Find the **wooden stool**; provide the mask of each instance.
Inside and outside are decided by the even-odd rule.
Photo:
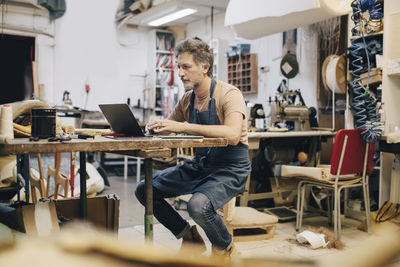
[[[275,216],[266,214],[267,213],[260,212],[253,208],[249,207],[239,207],[235,206],[236,198],[233,199],[223,206],[223,219],[228,231],[232,236],[234,241],[248,241],[261,240],[268,239],[274,236],[276,225],[279,219]],[[233,230],[238,230],[239,229],[247,230],[248,234],[243,235],[239,235]]]

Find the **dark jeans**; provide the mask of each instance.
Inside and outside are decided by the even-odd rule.
[[[189,200],[187,208],[190,216],[200,227],[202,227],[214,248],[219,249],[226,249],[232,242],[232,237],[229,233],[221,217],[215,211],[209,199],[203,193],[194,193],[191,199]],[[161,223],[174,234],[177,238],[181,238],[190,228],[189,223],[181,217],[177,211],[165,200],[165,198],[174,197],[167,193],[159,190],[153,187],[153,209],[154,215],[160,223]],[[145,187],[144,182],[138,183],[135,194],[140,203],[144,206],[145,200]]]

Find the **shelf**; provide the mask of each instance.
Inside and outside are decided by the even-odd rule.
[[[400,73],[389,73],[388,76],[393,77],[400,77]]]
[[[369,34],[365,34],[364,37],[368,39],[369,38],[370,38],[383,35],[383,31],[378,32]],[[362,36],[351,36],[350,39],[353,40],[360,37]]]
[[[148,67],[145,87],[149,89],[148,95],[145,95],[150,98],[146,106],[153,107],[153,115],[159,115],[168,116],[170,111],[170,110],[165,107],[166,97],[171,97],[173,102],[172,105],[175,106],[176,99],[179,99],[182,94],[182,89],[175,83],[178,81],[178,77],[174,62],[171,65],[171,60],[175,58],[174,50],[176,42],[176,37],[174,32],[159,29],[155,29],[148,32],[149,43],[151,44],[148,48]],[[172,52],[172,58],[171,58],[171,51]],[[172,82],[171,86],[168,85]]]
[[[243,54],[239,55],[228,57],[227,61],[228,69],[228,83],[231,84],[241,90],[243,94],[257,93],[258,85],[258,77],[257,54]]]
[[[370,75],[369,84],[382,83],[382,70],[379,68],[374,68],[370,70]],[[362,79],[361,81],[362,85],[366,86],[367,84],[367,82],[368,72],[366,72],[361,74]]]

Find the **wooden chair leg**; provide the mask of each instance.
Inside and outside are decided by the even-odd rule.
[[[341,210],[340,205],[341,197],[341,193],[343,189],[341,186],[338,190],[338,214],[337,227],[338,231],[337,238],[339,239],[341,235]]]
[[[334,195],[334,230],[335,238],[338,238],[338,223],[340,214],[339,210],[340,204],[340,200],[338,200],[338,192],[337,188],[335,188]]]
[[[333,208],[333,199],[331,190],[328,190],[327,193],[327,204],[328,220],[328,224],[331,226],[333,226]]]
[[[300,218],[300,214],[301,198],[301,188],[303,184],[303,183],[301,180],[298,184],[297,201],[296,219],[296,231],[299,231]]]
[[[363,187],[364,203],[366,215],[366,221],[367,229],[367,233],[371,233],[371,224],[370,207],[369,189],[368,183],[364,182],[363,183]]]
[[[301,195],[300,200],[301,198],[300,207],[299,221],[298,226],[298,232],[301,229],[302,225],[303,216],[305,200],[305,194],[306,184],[304,184],[306,183],[302,184],[301,189]]]

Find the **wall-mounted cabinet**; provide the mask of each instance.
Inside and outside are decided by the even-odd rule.
[[[241,90],[243,94],[257,93],[258,89],[257,54],[242,54],[239,55],[228,57],[228,83],[235,86]]]

